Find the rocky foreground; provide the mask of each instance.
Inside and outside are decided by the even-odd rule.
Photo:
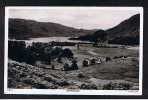
[[[89,67],[77,70],[69,71],[64,71],[56,69],[53,70],[49,67],[44,67],[34,66],[24,63],[20,63],[9,59],[8,68],[8,86],[9,88],[28,89],[34,89],[32,88],[41,89],[83,89],[102,90],[137,90],[138,88],[138,82],[136,81],[126,79],[118,78],[118,79],[115,77],[120,75],[116,75],[117,73],[121,75],[124,70],[122,68],[122,72],[120,72],[114,73],[115,75],[111,75],[115,78],[107,79],[106,76],[107,78],[106,74],[107,72],[109,77],[109,72],[108,74],[107,70],[105,74],[105,69],[101,69],[101,66],[98,72],[99,74],[95,73],[95,71],[98,66],[93,66],[93,71],[92,69],[91,71],[92,67]],[[101,73],[103,73],[104,77],[103,79],[100,78],[93,75],[93,74],[98,75],[101,77]],[[129,75],[131,74],[127,72],[129,71],[125,71],[124,74],[125,75]],[[134,77],[136,76],[132,76],[130,77]],[[94,74],[93,72],[94,70]]]

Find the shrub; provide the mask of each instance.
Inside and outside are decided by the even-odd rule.
[[[61,57],[73,58],[73,54],[71,50],[67,48],[63,50],[61,47],[54,47],[52,46],[48,43],[42,43],[40,42],[34,43],[33,42],[31,46],[26,47],[26,45],[24,41],[9,41],[9,47],[8,56],[12,59],[16,61],[22,62],[26,62],[26,63],[34,65],[35,62],[38,61],[42,61],[46,63],[47,64],[51,64],[51,59],[59,58],[58,59],[58,61],[61,62]]]
[[[85,75],[83,73],[79,73],[77,77],[81,78],[85,78]]]
[[[71,69],[72,70],[78,70],[77,60],[76,62],[75,58],[72,62]]]
[[[96,63],[96,59],[94,58],[90,60],[91,65],[97,64]]]
[[[70,69],[70,67],[68,63],[65,63],[63,67],[65,71],[69,71]]]
[[[61,57],[58,57],[57,60],[57,62],[62,63],[62,61]]]
[[[83,66],[85,67],[89,65],[88,61],[87,60],[83,60]]]
[[[56,47],[51,50],[51,54],[50,55],[55,58],[60,56],[62,54],[63,50],[63,49],[59,47]]]
[[[73,58],[73,54],[71,50],[69,48],[65,48],[62,53],[62,57]]]
[[[24,41],[9,41],[8,44],[8,48],[9,52],[8,50],[8,56],[14,60],[22,62],[23,61],[24,61],[27,50],[26,49],[26,45]]]

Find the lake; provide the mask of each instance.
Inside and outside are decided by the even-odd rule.
[[[15,41],[25,41],[25,42],[27,46],[32,44],[34,42],[39,42],[46,43],[54,41],[55,42],[68,42],[81,43],[92,43],[88,41],[72,40],[69,40],[70,37],[42,37],[40,38],[31,38],[28,40],[22,40],[10,39],[8,40]]]

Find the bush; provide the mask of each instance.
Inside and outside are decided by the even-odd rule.
[[[25,62],[29,64],[34,64],[35,61],[39,60],[44,61],[48,61],[46,62],[50,63],[50,55],[48,55],[44,52],[44,48],[48,45],[43,43],[38,42],[36,43],[32,43],[32,46],[30,46],[26,47],[26,45],[24,41],[9,41],[8,48],[9,48],[8,55],[10,58],[16,61],[23,62]]]
[[[82,73],[80,73],[76,76],[80,78],[85,78],[85,75]]]
[[[46,63],[46,64],[50,64],[51,63],[51,59],[59,58],[59,62],[61,62],[60,60],[62,57],[73,58],[73,54],[71,50],[67,48],[63,50],[62,48],[58,47],[54,47],[47,43],[42,43],[40,42],[34,43],[33,42],[31,46],[26,47],[26,45],[24,41],[9,41],[8,48],[9,48],[8,55],[10,58],[16,61],[22,62],[26,62],[26,63],[34,65],[35,62],[38,61],[42,61]]]
[[[75,58],[72,62],[71,69],[72,70],[78,70],[77,60],[76,62]]]
[[[63,50],[62,57],[73,58],[73,54],[72,51],[68,48],[66,48]]]
[[[96,59],[94,58],[90,60],[91,65],[97,64],[96,63]]]
[[[24,41],[9,41],[8,44],[8,48],[9,52],[8,50],[8,56],[14,60],[22,62],[23,60],[24,62],[24,58],[26,61],[25,57],[26,58],[25,56],[27,52],[26,47],[26,45]]]
[[[110,57],[106,57],[106,62],[110,61],[112,59]]]
[[[70,69],[70,67],[68,63],[65,63],[63,67],[65,71],[69,71]]]
[[[88,61],[87,60],[83,60],[83,66],[86,67],[89,65]]]
[[[55,58],[60,56],[62,54],[63,50],[63,49],[59,47],[56,47],[51,50],[51,54],[50,55]]]
[[[62,63],[62,61],[61,57],[58,57],[57,60],[58,63]]]

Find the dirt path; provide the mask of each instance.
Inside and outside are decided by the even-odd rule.
[[[90,51],[86,51],[90,54],[95,56],[99,55],[97,53],[91,50],[88,50]]]

